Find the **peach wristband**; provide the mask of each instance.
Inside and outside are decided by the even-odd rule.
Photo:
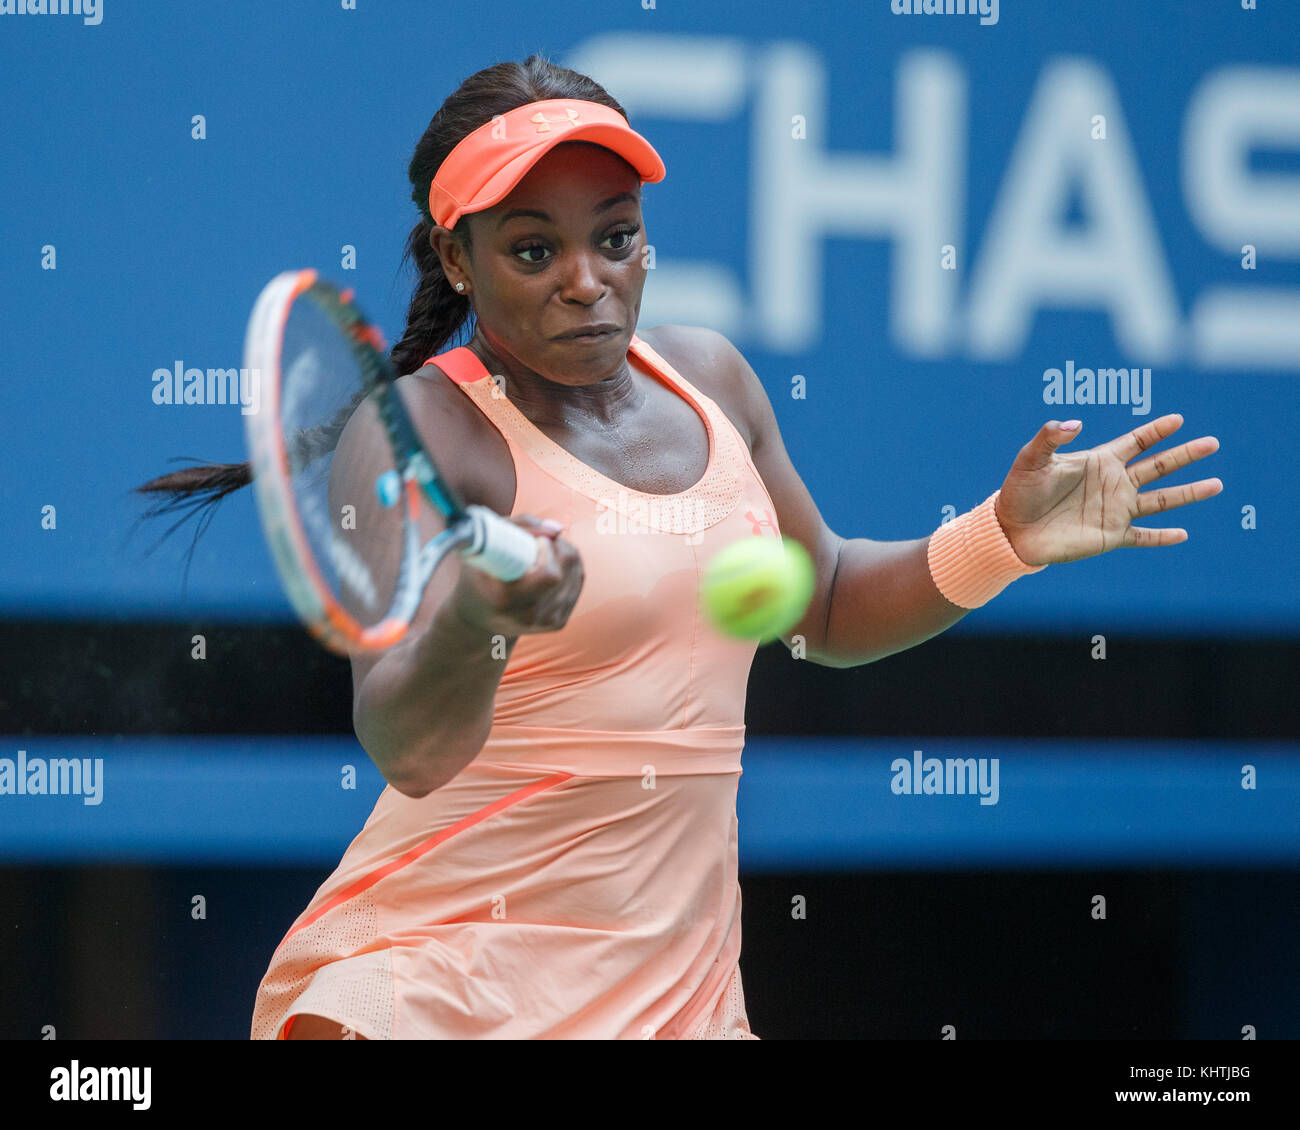
[[[1020,560],[1002,530],[994,509],[1000,490],[995,492],[977,507],[940,526],[930,537],[927,558],[932,579],[944,597],[957,606],[969,609],[981,607],[1019,577],[1040,571],[1047,565],[1031,566]]]

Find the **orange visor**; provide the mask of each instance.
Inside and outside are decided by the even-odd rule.
[[[597,143],[620,155],[634,167],[643,182],[657,182],[665,178],[665,165],[653,147],[629,126],[621,113],[607,106],[586,100],[557,99],[532,102],[492,119],[462,139],[442,163],[432,183],[429,196],[430,213],[436,223],[451,230],[462,215],[485,210],[504,199],[529,170],[548,151],[559,143],[582,140]]]

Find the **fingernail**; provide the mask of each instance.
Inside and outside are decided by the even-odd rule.
[[[551,519],[543,519],[540,524],[547,530],[551,532],[558,533],[562,532],[564,528],[562,524],[555,520]]]
[[[1081,426],[1081,420],[1071,420],[1065,422],[1060,425],[1060,430],[1067,431],[1075,430]]]

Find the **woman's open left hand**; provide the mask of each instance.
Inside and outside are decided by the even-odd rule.
[[[1172,546],[1188,539],[1186,529],[1162,529],[1131,525],[1134,520],[1212,497],[1222,491],[1223,483],[1217,478],[1141,491],[1145,486],[1218,450],[1220,442],[1213,436],[1202,437],[1128,465],[1130,461],[1177,431],[1184,423],[1182,415],[1168,414],[1090,450],[1070,453],[1056,450],[1078,436],[1082,425],[1065,432],[1058,421],[1049,421],[1020,451],[1003,484],[995,508],[1000,523],[1017,556],[1029,566],[1068,562],[1102,554],[1118,547]]]

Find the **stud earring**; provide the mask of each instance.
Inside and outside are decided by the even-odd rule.
[[[463,293],[465,289],[465,282],[458,282],[455,287],[458,293]]]

